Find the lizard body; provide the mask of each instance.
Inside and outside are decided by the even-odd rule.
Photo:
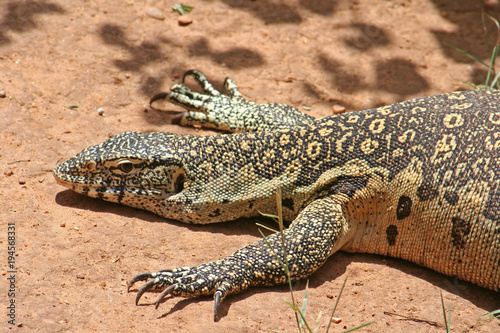
[[[379,108],[336,115],[315,120],[293,108],[279,104],[256,104],[243,99],[232,81],[225,81],[231,96],[220,95],[200,72],[190,71],[202,85],[205,94],[196,93],[181,85],[173,86],[171,92],[155,96],[152,101],[163,98],[190,109],[177,120],[181,124],[195,124],[246,133],[224,134],[205,137],[164,133],[124,132],[99,145],[90,147],[57,167],[54,172],[59,183],[83,194],[151,211],[164,217],[190,223],[213,223],[260,215],[258,211],[275,213],[277,188],[281,193],[284,218],[293,222],[284,232],[291,277],[297,279],[308,276],[324,263],[331,254],[339,250],[380,254],[404,259],[498,292],[500,283],[500,93],[495,91],[465,91],[417,99]],[[138,292],[137,301],[148,289],[165,289],[159,299],[169,294],[186,296],[215,295],[215,310],[224,297],[252,286],[273,285],[286,282],[287,275],[265,240],[259,240],[235,252],[227,258],[201,265],[141,274],[130,281],[149,280]],[[283,261],[280,234],[266,238]],[[278,114],[275,121],[271,115]]]

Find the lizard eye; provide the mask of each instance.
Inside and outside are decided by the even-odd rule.
[[[119,162],[118,165],[119,170],[126,174],[127,174],[133,171],[134,169],[134,164],[127,160],[126,160]]]

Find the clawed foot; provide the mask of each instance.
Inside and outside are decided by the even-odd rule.
[[[169,92],[158,93],[150,99],[150,107],[153,108],[153,102],[164,99],[174,104],[181,106],[188,110],[173,119],[173,123],[186,126],[200,125],[206,127],[232,131],[236,132],[241,130],[235,129],[235,125],[232,126],[227,123],[227,118],[233,109],[237,111],[240,108],[247,108],[248,105],[253,103],[243,98],[240,93],[236,84],[230,79],[226,77],[224,85],[229,95],[223,95],[213,87],[204,74],[196,70],[189,70],[184,75],[182,81],[184,83],[187,76],[192,76],[200,86],[204,93],[199,93],[192,90],[183,84],[174,84]]]
[[[136,302],[137,306],[140,299],[145,292],[152,290],[163,290],[155,303],[155,309],[168,295],[175,296],[184,296],[191,297],[205,295],[214,295],[215,304],[214,307],[214,321],[217,321],[218,308],[223,299],[229,294],[242,290],[242,285],[243,279],[234,280],[235,273],[230,271],[235,267],[231,264],[219,262],[218,266],[211,263],[194,267],[185,267],[174,269],[167,269],[159,271],[155,273],[143,273],[136,276],[128,283],[127,292],[137,281],[148,281],[137,291]]]
[[[236,84],[230,79],[226,77],[224,85],[229,95],[224,95],[217,91],[202,73],[196,70],[191,70],[184,73],[183,81],[188,76],[192,76],[200,86],[204,93],[195,92],[183,84],[176,84],[172,86],[170,91],[157,94],[150,99],[150,107],[156,101],[163,99],[189,110],[174,118],[173,123],[185,126],[199,126],[232,132],[265,131],[288,128],[292,126],[313,122],[314,118],[301,112],[294,108],[287,105],[271,103],[265,104],[257,104],[242,97]]]

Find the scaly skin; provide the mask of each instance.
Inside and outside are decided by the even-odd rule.
[[[53,170],[57,181],[79,193],[151,211],[164,217],[190,223],[209,223],[226,221],[276,211],[275,197],[278,187],[281,191],[284,218],[293,222],[284,234],[292,280],[304,278],[321,266],[331,254],[339,250],[381,254],[408,260],[446,274],[498,292],[500,285],[500,93],[495,91],[465,91],[417,99],[379,108],[328,117],[314,121],[291,107],[275,104],[256,104],[243,99],[232,81],[226,80],[229,97],[217,93],[200,72],[190,71],[202,86],[205,94],[195,93],[181,85],[173,86],[172,92],[159,94],[152,101],[163,98],[192,110],[183,114],[179,122],[184,125],[201,125],[248,133],[214,135],[202,137],[164,133],[122,133],[97,146],[91,146]],[[263,239],[252,243],[226,258],[197,266],[140,274],[131,280],[129,287],[138,281],[148,281],[137,293],[137,303],[143,293],[151,289],[165,289],[158,301],[167,295],[180,296],[215,295],[215,319],[218,305],[228,295],[255,286],[268,286],[286,282],[287,277],[276,256],[285,261],[279,233],[266,237],[274,252]]]

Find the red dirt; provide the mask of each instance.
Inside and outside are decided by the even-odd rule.
[[[154,93],[166,90],[188,69],[199,68],[220,88],[226,75],[238,83],[243,94],[256,102],[285,102],[318,117],[332,114],[335,103],[350,111],[383,105],[407,99],[468,88],[462,82],[479,82],[484,70],[444,44],[449,42],[486,60],[488,55],[481,24],[482,9],[500,19],[499,1],[489,0],[486,6],[480,1],[352,1],[304,0],[208,1],[190,0],[192,24],[179,26],[179,15],[169,10],[175,1],[142,1],[6,0],[0,3],[0,90],[6,91],[6,98],[0,98],[0,194],[1,216],[0,241],[3,245],[1,292],[3,311],[1,327],[18,331],[118,331],[217,332],[296,331],[293,312],[282,300],[290,300],[287,287],[256,288],[224,300],[221,321],[214,323],[212,298],[187,299],[177,298],[163,302],[157,311],[152,304],[158,295],[151,292],[143,297],[140,307],[134,305],[135,293],[126,293],[126,282],[136,274],[168,267],[195,265],[222,257],[260,237],[252,219],[207,226],[190,226],[135,209],[95,200],[71,192],[56,184],[50,171],[59,163],[87,147],[125,130],[205,134],[212,133],[170,124],[172,114],[149,110],[147,102]],[[499,320],[483,321],[479,316],[500,307],[500,294],[452,279],[404,261],[371,255],[337,253],[309,279],[308,320],[313,323],[321,311],[323,329],[345,275],[350,274],[336,314],[342,321],[332,326],[335,332],[374,320],[363,332],[400,331],[441,332],[444,326],[439,293],[442,289],[446,305],[452,304],[451,322],[453,332],[500,332]],[[7,324],[8,286],[7,223],[16,224],[16,325]],[[151,5],[163,11],[166,20],[153,19],[144,13]],[[294,284],[299,299],[304,295],[305,280]],[[391,313],[424,320],[406,320]],[[105,116],[98,115],[98,108],[104,108]]]

